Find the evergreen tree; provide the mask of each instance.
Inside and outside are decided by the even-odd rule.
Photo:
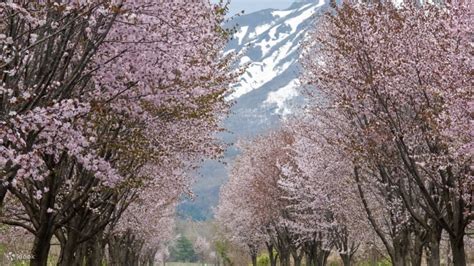
[[[191,241],[183,235],[182,235],[177,239],[176,243],[172,249],[171,254],[171,260],[175,261],[184,262],[196,262],[197,260],[197,256]]]

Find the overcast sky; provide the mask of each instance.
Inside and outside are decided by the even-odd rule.
[[[283,9],[289,7],[294,0],[230,0],[231,2],[230,11],[230,15],[240,12],[241,10],[245,10],[245,14],[247,14],[260,10],[268,8]]]

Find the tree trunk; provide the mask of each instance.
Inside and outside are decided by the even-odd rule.
[[[257,266],[257,255],[255,254],[251,254],[252,265],[255,266]]]
[[[3,207],[3,202],[5,198],[8,191],[8,190],[7,186],[5,186],[1,185],[0,188],[0,213],[1,215],[1,211]]]
[[[129,231],[121,235],[113,236],[109,237],[109,251],[110,265],[119,266],[138,266],[140,261],[140,255],[143,247],[144,241],[137,239],[135,235]]]
[[[69,266],[74,265],[73,263],[75,260],[76,253],[75,255],[75,247],[68,244],[67,243],[65,247],[61,247],[60,254],[57,264],[59,266]]]
[[[33,247],[31,251],[32,256],[30,262],[30,266],[47,266],[49,252],[50,250],[50,244],[53,234],[51,226],[50,227],[48,223],[42,225],[40,229],[35,236]]]
[[[155,258],[157,251],[155,250],[156,251],[151,251],[147,254],[146,258],[146,262],[147,261],[145,265],[150,266],[154,266]]]
[[[290,266],[290,254],[289,250],[288,250],[283,247],[279,247],[281,248],[277,249],[279,258],[280,260],[280,266]]]
[[[392,258],[391,256],[391,261],[393,266],[405,266],[404,261],[404,259],[398,256],[393,256]]]
[[[462,236],[455,237],[451,236],[450,237],[450,243],[453,260],[453,264],[456,266],[466,266],[466,257],[464,245],[464,240]]]
[[[396,255],[392,257],[392,262],[393,266],[405,266],[409,265],[408,260],[408,254],[407,254],[402,251],[401,253],[396,251],[395,254]],[[401,248],[395,248],[396,250]]]
[[[288,266],[292,265],[290,263],[290,256],[288,252],[284,251],[279,250],[281,251],[279,251],[280,262],[280,266]]]
[[[302,256],[293,256],[294,264],[294,266],[301,266]]]
[[[427,261],[427,265],[430,266],[439,266],[440,264],[440,243],[439,241],[437,242],[432,242],[428,243]]]
[[[5,181],[9,183],[11,183],[16,176],[17,171],[19,167],[17,166],[11,168],[11,163],[7,163],[6,167],[5,167],[2,169],[6,171],[3,173],[7,173],[6,177],[4,174],[3,179],[3,181]],[[3,207],[3,203],[8,192],[8,186],[0,185],[0,215]],[[11,171],[10,172],[10,173],[7,172]]]
[[[438,247],[433,247],[434,244],[430,244],[430,253],[428,257],[427,255],[427,265],[430,266],[439,266],[440,264],[440,249],[439,242],[437,246]]]
[[[342,260],[344,266],[350,266],[351,264],[352,256],[349,254],[340,254],[340,256]]]
[[[424,246],[422,240],[415,234],[412,245],[410,254],[411,262],[411,266],[421,266],[422,261],[423,249]]]
[[[77,242],[77,235],[74,231],[70,230],[68,230],[67,234],[67,238],[64,238],[64,240],[60,242],[60,254],[59,259],[57,265],[60,266],[72,266],[76,256],[75,252],[78,247]]]
[[[443,230],[439,225],[435,224],[434,223],[433,228],[433,229],[429,232],[427,245],[425,247],[426,251],[427,265],[430,266],[439,266],[440,264],[440,246],[442,231]]]
[[[273,245],[268,245],[267,243],[266,247],[267,245],[268,255],[269,253],[270,266],[276,266],[277,264],[276,254],[275,256],[274,254]]]
[[[317,255],[316,255],[314,264],[318,266],[323,266],[327,264],[327,260],[330,254],[330,252],[328,251],[320,250]]]
[[[393,247],[390,253],[392,253],[390,255],[392,262],[393,266],[404,266],[408,265],[409,249],[410,242],[409,233],[407,229],[404,230],[399,232],[398,232],[397,236],[393,239]]]
[[[407,254],[403,252],[404,248],[405,247],[399,248],[401,247],[397,247],[396,249],[395,247],[395,252],[394,256],[391,256],[392,264],[394,266],[405,266],[409,265],[408,260],[408,254]]]
[[[111,236],[108,244],[109,260],[108,264],[111,265],[121,265],[120,262],[124,261],[127,252],[126,249],[119,240],[119,237],[113,236]]]
[[[103,261],[104,255],[104,251],[105,247],[100,239],[97,237],[98,238],[93,238],[85,243],[87,252],[86,254],[85,261],[87,266],[101,266]]]
[[[306,266],[316,266],[316,259],[315,252],[314,244],[306,243],[304,246],[304,250],[306,257]]]

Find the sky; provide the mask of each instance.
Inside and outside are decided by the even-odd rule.
[[[294,0],[230,0],[231,2],[230,11],[230,15],[235,14],[241,11],[241,10],[245,10],[245,14],[247,14],[260,10],[269,8],[282,9],[288,8]]]

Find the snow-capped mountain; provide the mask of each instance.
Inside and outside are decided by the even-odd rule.
[[[239,139],[256,135],[278,125],[282,117],[293,112],[295,107],[302,101],[297,92],[299,71],[298,61],[300,50],[300,43],[310,28],[314,19],[326,6],[324,0],[302,0],[294,2],[288,9],[283,10],[267,9],[238,17],[229,23],[227,27],[237,27],[237,32],[227,46],[226,53],[235,51],[239,56],[238,67],[247,66],[246,70],[237,83],[232,86],[233,92],[228,98],[234,102],[231,115],[225,120],[225,127],[229,132],[221,135],[225,142],[234,143]],[[207,162],[201,171],[202,177],[195,188],[196,198],[194,202],[186,202],[181,207],[181,211],[196,218],[206,218],[210,216],[212,207],[217,203],[219,186],[226,180],[226,170],[224,166],[216,162]],[[226,155],[226,160],[230,163],[238,152],[232,145]]]
[[[239,66],[249,65],[237,84],[233,86],[234,92],[230,98],[236,101],[233,111],[233,115],[227,120],[226,127],[238,137],[255,134],[273,125],[280,116],[291,113],[293,105],[298,101],[297,93],[299,69],[298,62],[300,50],[300,43],[310,27],[314,18],[324,8],[324,0],[296,1],[290,8],[283,10],[267,9],[239,17],[231,22],[231,26],[238,25],[238,31],[227,47],[227,52],[235,52],[241,55]]]

